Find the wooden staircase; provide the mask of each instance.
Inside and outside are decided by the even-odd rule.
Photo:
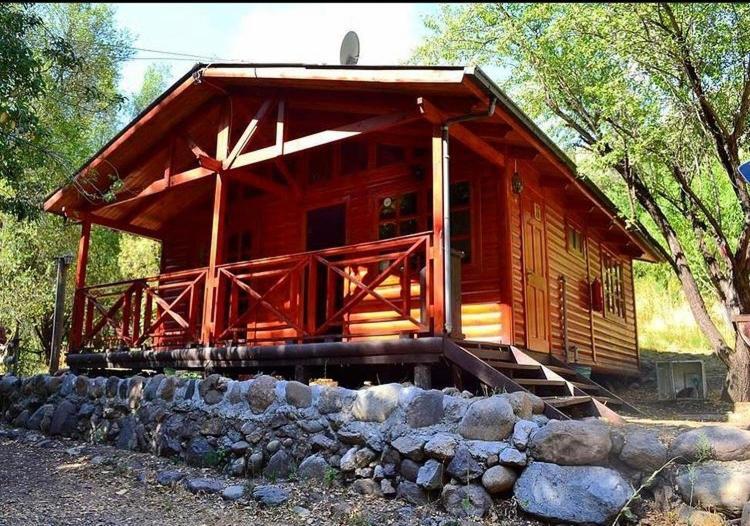
[[[470,374],[489,387],[507,392],[528,391],[542,398],[545,403],[545,416],[558,419],[581,418],[592,416],[604,418],[613,422],[622,422],[622,418],[612,408],[618,408],[640,413],[640,411],[600,385],[569,367],[563,362],[548,355],[534,356],[514,346],[467,340],[449,340],[445,341],[444,356],[451,363]]]

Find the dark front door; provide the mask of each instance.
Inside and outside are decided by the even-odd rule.
[[[346,242],[346,204],[340,204],[311,210],[307,212],[307,225],[306,246],[307,250],[322,250],[334,247],[343,246]],[[329,301],[327,297],[329,288],[328,283],[329,276],[325,266],[318,264],[317,269],[316,312],[315,319],[318,326],[323,324],[327,318],[326,314]],[[335,296],[329,300],[332,313],[340,309],[343,304],[343,281],[340,275],[335,275],[330,278],[334,280],[331,289]],[[333,334],[340,334],[343,326],[338,321],[329,327],[327,332]]]
[[[343,204],[335,205],[311,210],[307,212],[307,237],[306,246],[307,250],[319,250],[345,245],[345,220],[346,206]]]

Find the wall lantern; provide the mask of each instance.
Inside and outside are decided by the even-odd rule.
[[[517,168],[517,161],[515,161],[514,171],[512,177],[511,182],[511,186],[513,193],[518,194],[522,193],[523,187],[523,182]]]

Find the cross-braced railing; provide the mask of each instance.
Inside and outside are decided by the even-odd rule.
[[[80,327],[73,327],[73,331],[79,331],[80,346],[106,349],[146,345],[156,348],[197,342],[199,338],[204,293],[207,270],[203,268],[188,271],[164,274],[154,277],[94,286],[79,289],[76,294],[76,302],[82,302],[83,321]]]
[[[219,267],[214,332],[215,340],[252,343],[301,341],[336,337],[347,339],[426,333],[430,331],[430,290],[431,258],[430,235],[426,233],[412,236],[291,255],[230,264]]]
[[[218,266],[209,297],[211,301],[205,302],[208,272],[206,268],[166,274],[155,277],[87,287],[77,290],[76,303],[83,314],[80,326],[72,328],[81,348],[108,349],[130,347],[172,348],[192,344],[242,343],[251,345],[269,343],[302,342],[329,339],[350,340],[424,334],[432,331],[432,250],[429,232],[405,237],[302,253],[227,264]],[[207,318],[211,319],[210,341],[201,341],[202,324]]]

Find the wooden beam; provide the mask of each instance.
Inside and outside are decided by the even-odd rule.
[[[202,167],[218,172],[222,170],[222,162],[212,157],[201,148],[189,134],[185,133],[183,137],[186,141],[191,151]]]
[[[214,200],[210,238],[211,242],[210,247],[208,267],[206,278],[202,326],[201,331],[201,342],[206,345],[211,344],[215,324],[219,317],[215,314],[219,307],[215,304],[216,294],[217,272],[216,267],[223,262],[224,245],[225,215],[228,185],[221,174],[217,174],[215,178]]]
[[[88,220],[81,223],[81,234],[79,240],[75,279],[75,288],[70,337],[70,348],[71,352],[79,352],[82,341],[82,337],[85,297],[82,290],[86,285],[86,275],[90,242],[91,224]]]
[[[274,99],[267,99],[260,107],[246,127],[236,144],[227,157],[223,162],[224,169],[232,168],[237,158],[249,142],[257,130],[261,122],[274,102]]]
[[[416,112],[400,112],[392,114],[377,116],[328,130],[323,131],[283,143],[283,154],[288,155],[375,131],[385,129],[417,120],[420,116]],[[276,158],[280,156],[278,145],[274,145],[262,149],[238,155],[231,169],[240,168]]]
[[[180,173],[172,175],[169,179],[163,178],[158,179],[144,188],[135,196],[108,204],[93,210],[99,213],[118,208],[125,204],[140,200],[145,197],[160,193],[170,188],[205,178],[216,173],[215,171],[204,167],[197,167]]]
[[[461,123],[455,123],[450,126],[451,135],[463,144],[490,162],[501,167],[505,166],[505,156],[485,141],[480,138]],[[447,118],[441,110],[425,98],[420,97],[418,100],[418,105],[423,116],[430,122],[435,125],[441,125],[445,122]]]

